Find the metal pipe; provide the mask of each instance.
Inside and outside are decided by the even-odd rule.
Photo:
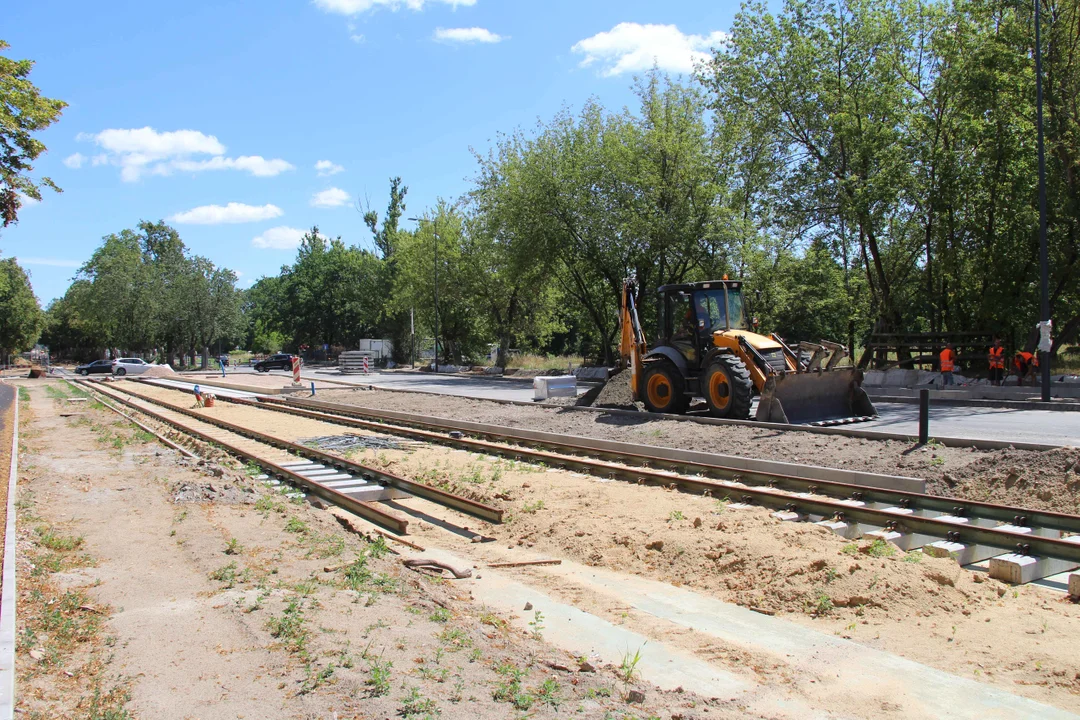
[[[924,445],[928,443],[929,436],[928,434],[929,412],[929,389],[924,388],[920,389],[919,402],[919,444]]]
[[[1041,0],[1034,0],[1036,93],[1037,109],[1038,185],[1041,293],[1040,304],[1040,316],[1043,322],[1050,320],[1049,291],[1049,263],[1048,256],[1046,178],[1044,141],[1041,29]],[[1039,352],[1040,357],[1041,381],[1041,398],[1045,403],[1050,401],[1051,372],[1049,352]]]

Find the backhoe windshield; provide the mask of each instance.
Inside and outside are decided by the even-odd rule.
[[[710,332],[722,331],[729,329],[748,329],[746,320],[743,300],[740,289],[727,288],[726,297],[724,287],[700,291],[696,293],[698,320],[704,320]]]

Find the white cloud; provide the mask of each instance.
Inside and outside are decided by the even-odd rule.
[[[336,164],[329,160],[318,160],[314,167],[317,171],[318,176],[330,176],[344,171],[344,167],[340,165]]]
[[[80,169],[88,158],[77,151],[63,160],[63,163],[68,167],[72,169]]]
[[[586,67],[599,63],[603,68],[601,74],[609,77],[628,72],[646,71],[656,64],[662,70],[677,72],[693,72],[695,63],[708,60],[710,48],[720,45],[729,36],[725,32],[715,31],[706,36],[684,34],[674,25],[641,24],[624,22],[617,25],[610,31],[598,33],[575,44],[570,51],[586,56],[579,65]]]
[[[256,248],[286,250],[293,249],[299,246],[306,231],[285,226],[278,226],[267,230],[252,240],[252,246]]]
[[[28,207],[39,204],[41,200],[31,197],[21,192],[16,192],[16,195],[18,198],[22,207]]]
[[[198,161],[188,160],[175,160],[168,164],[155,167],[154,174],[170,174],[173,169],[185,172],[197,172],[209,170],[219,170],[232,169],[245,171],[256,177],[272,177],[286,171],[294,169],[293,165],[281,159],[266,159],[260,156],[242,156],[235,158],[217,157]]]
[[[93,156],[92,165],[111,164],[121,168],[121,178],[125,181],[135,181],[147,174],[168,175],[176,171],[195,172],[206,170],[231,169],[245,171],[255,176],[265,177],[277,175],[294,167],[282,159],[267,160],[259,156],[224,157],[226,147],[215,137],[193,130],[159,132],[149,127],[133,129],[108,129],[93,135],[81,133],[76,138],[82,141],[92,141],[106,152]],[[200,156],[212,156],[207,159],[191,159]]]
[[[340,188],[334,187],[315,193],[312,198],[310,204],[315,207],[326,208],[338,207],[346,205],[350,202],[350,197],[348,193]]]
[[[396,11],[402,7],[415,11],[423,10],[425,5],[438,3],[449,5],[455,9],[460,6],[465,7],[470,7],[476,4],[476,0],[314,0],[315,5],[326,12],[348,15],[355,15],[381,8],[385,8]]]
[[[363,34],[350,33],[349,39],[353,42],[358,44],[362,44],[367,40]]]
[[[20,265],[34,265],[58,267],[76,268],[81,267],[83,263],[79,261],[53,258],[29,257],[18,257],[17,260]]]
[[[194,208],[188,211],[175,214],[169,218],[170,221],[183,224],[194,224],[211,225],[233,223],[255,222],[279,217],[284,214],[280,207],[270,204],[259,206],[254,206],[241,203],[231,202],[225,206],[215,205],[207,205]]]
[[[471,43],[496,43],[509,38],[498,35],[484,28],[477,27],[465,28],[440,28],[436,29],[434,36],[436,40],[448,42]]]

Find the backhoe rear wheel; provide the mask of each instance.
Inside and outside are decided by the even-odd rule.
[[[739,419],[749,419],[753,388],[749,372],[743,362],[735,355],[717,355],[710,363],[702,377],[702,386],[701,391],[709,407],[711,416],[722,418]]]
[[[672,413],[679,414],[684,413],[688,404],[688,399],[684,392],[685,384],[682,375],[672,362],[663,361],[649,365],[644,374],[644,386],[643,401],[648,411],[659,413]]]

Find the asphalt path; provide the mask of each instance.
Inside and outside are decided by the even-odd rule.
[[[929,432],[931,437],[990,440],[1080,446],[1080,412],[1043,411],[931,404]],[[411,373],[377,373],[367,376],[339,376],[305,369],[302,374],[311,379],[331,379],[389,388],[394,388],[479,398],[532,401],[533,393],[530,382]],[[875,404],[880,416],[875,420],[858,424],[855,428],[910,435],[918,435],[918,404],[880,403]],[[579,392],[584,392],[588,386],[579,386]]]
[[[931,403],[929,434],[935,438],[973,439],[1075,446],[1080,447],[1080,412],[1071,412],[943,405],[936,406]],[[307,380],[332,380],[337,382],[485,399],[514,400],[528,402],[534,400],[531,382],[506,379],[478,378],[423,373],[391,372],[344,376],[314,368],[303,368],[302,377]],[[918,408],[916,404],[877,402],[876,407],[880,416],[875,420],[858,424],[855,428],[910,435],[918,435]],[[242,383],[242,375],[255,372],[249,368],[229,368],[228,377]],[[288,378],[291,374],[279,371],[270,371],[272,375]],[[579,394],[590,386],[579,384]],[[214,392],[225,395],[219,387]]]

